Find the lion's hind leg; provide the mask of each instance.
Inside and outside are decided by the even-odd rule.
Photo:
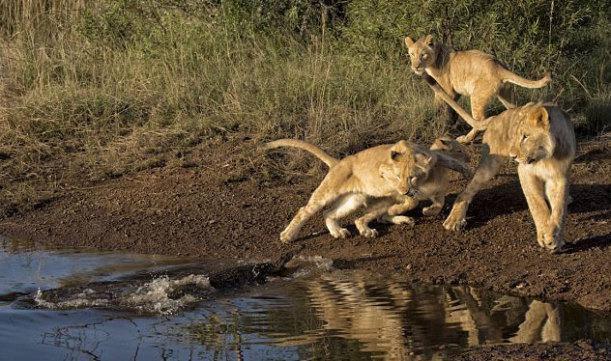
[[[486,117],[485,111],[487,106],[492,98],[496,92],[493,88],[487,90],[483,93],[477,94],[472,95],[470,100],[471,104],[471,111],[473,120],[479,123],[484,121]],[[467,144],[472,142],[478,134],[479,130],[478,128],[474,127],[465,135],[456,138],[457,141],[462,144]]]
[[[367,197],[362,194],[348,194],[341,197],[336,203],[335,207],[331,210],[325,213],[325,223],[331,235],[335,238],[345,238],[351,234],[347,229],[340,226],[337,221],[345,217],[355,211],[366,203]]]
[[[281,233],[280,238],[282,242],[287,243],[295,239],[299,231],[305,222],[324,207],[337,199],[340,195],[331,185],[333,181],[329,173],[326,178],[321,183],[317,189],[313,192],[307,204],[300,208],[289,224]]]
[[[354,221],[355,225],[359,232],[359,234],[365,237],[376,237],[378,234],[377,230],[370,228],[368,224],[372,221],[388,213],[388,208],[394,204],[394,200],[391,198],[382,198],[374,201],[367,209],[366,214],[359,218]]]

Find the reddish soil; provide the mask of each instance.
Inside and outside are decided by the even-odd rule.
[[[88,247],[107,250],[127,250],[136,252],[195,256],[203,259],[250,260],[272,259],[291,248],[305,255],[318,255],[334,259],[338,267],[365,269],[380,273],[399,273],[409,281],[433,283],[466,283],[500,292],[552,300],[574,301],[588,308],[611,312],[611,142],[609,137],[580,143],[578,156],[573,167],[571,194],[574,200],[570,205],[566,230],[567,252],[552,255],[537,245],[533,223],[515,173],[515,166],[510,164],[483,190],[476,196],[468,212],[467,229],[460,234],[444,231],[442,224],[455,196],[449,196],[443,213],[435,218],[421,217],[421,208],[412,212],[417,219],[414,229],[397,226],[375,225],[381,232],[377,239],[356,236],[338,241],[329,236],[320,217],[315,217],[301,232],[302,238],[290,245],[281,244],[278,239],[279,234],[321,179],[323,172],[312,172],[315,176],[295,173],[279,173],[274,167],[292,158],[272,154],[275,163],[254,151],[257,144],[246,137],[216,140],[201,144],[191,156],[194,161],[188,168],[165,167],[103,182],[91,187],[73,190],[35,210],[0,221],[0,233],[12,237],[33,240],[52,247]],[[456,180],[451,187],[454,194],[465,186],[466,180]],[[318,164],[302,156],[301,164]],[[474,163],[480,159],[473,145]],[[507,357],[518,351],[510,347]]]

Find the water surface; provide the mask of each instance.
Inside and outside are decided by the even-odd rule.
[[[397,279],[375,277],[362,272],[333,270],[323,259],[314,259],[311,267],[323,270],[309,273],[307,266],[297,271],[298,276],[271,279],[265,284],[227,290],[214,290],[204,283],[206,273],[185,276],[161,278],[145,281],[134,278],[132,288],[129,274],[174,266],[181,261],[162,257],[122,254],[32,250],[5,241],[0,251],[0,293],[6,301],[0,302],[0,359],[5,360],[282,360],[316,359],[327,360],[405,359],[423,360],[452,359],[452,354],[469,347],[494,344],[570,341],[586,338],[609,342],[611,318],[607,315],[594,313],[572,304],[546,302],[486,292],[469,287],[414,286]],[[153,296],[138,298],[141,308],[124,303],[72,309],[49,301],[36,304],[21,301],[16,295],[53,288],[67,291],[65,297],[98,298],[105,292],[113,292],[127,299],[136,294]],[[145,307],[148,303],[171,302],[174,308]],[[89,282],[101,282],[93,293],[83,292]],[[69,295],[71,289],[80,290],[78,295]],[[176,286],[188,285],[177,294]]]

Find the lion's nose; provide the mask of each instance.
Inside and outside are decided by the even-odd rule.
[[[410,188],[406,193],[406,195],[413,197],[417,195],[418,191],[414,188]]]

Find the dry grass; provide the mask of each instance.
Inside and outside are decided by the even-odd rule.
[[[24,0],[0,3],[0,188],[1,214],[5,215],[34,206],[71,188],[148,168],[193,163],[189,155],[196,145],[210,137],[241,133],[262,141],[280,137],[295,137],[309,140],[341,156],[375,144],[406,138],[427,140],[443,131],[443,122],[433,108],[430,90],[408,70],[407,60],[399,54],[389,57],[356,55],[334,32],[310,32],[307,37],[295,36],[292,30],[262,30],[244,20],[238,21],[230,10],[205,3],[196,9],[181,8],[172,1],[156,1],[166,5],[128,0],[109,0],[98,2],[55,0]],[[591,97],[599,97],[604,111],[608,103],[607,87]],[[187,1],[180,6],[188,7],[200,3]]]

